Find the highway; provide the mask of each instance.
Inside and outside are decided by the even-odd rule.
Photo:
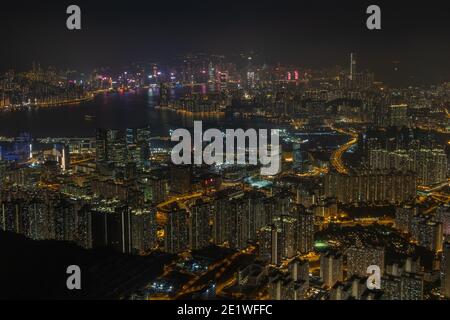
[[[157,205],[157,209],[162,211],[166,211],[166,207],[170,206],[172,204],[177,202],[181,202],[189,200],[203,196],[202,195],[201,191],[196,193],[186,194],[178,196],[172,197],[169,199]]]
[[[352,139],[343,145],[339,147],[336,151],[334,151],[330,158],[331,165],[340,173],[343,174],[348,174],[348,170],[344,164],[342,158],[343,154],[351,147],[356,143],[357,143],[357,137],[358,137],[356,133],[352,131],[345,131],[342,129],[340,129],[332,127],[332,129],[343,134],[351,135]]]

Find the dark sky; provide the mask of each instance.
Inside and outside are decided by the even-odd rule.
[[[347,64],[349,52],[357,52],[359,66],[372,69],[379,78],[389,78],[393,66],[392,61],[400,61],[399,65],[402,75],[426,82],[449,80],[450,66],[450,1],[433,0],[418,2],[400,0],[380,1],[326,0],[293,1],[279,0],[233,0],[225,1],[201,0],[191,1],[147,0],[53,1],[47,0],[29,1],[15,0],[2,3],[0,14],[0,70],[11,68],[22,69],[31,67],[32,61],[38,61],[43,65],[52,65],[75,68],[86,71],[97,66],[121,67],[132,61],[163,61],[175,55],[190,52],[205,52],[229,54],[249,50],[257,51],[268,63],[282,62],[317,67]],[[82,12],[82,31],[70,31],[66,29],[66,7],[71,4],[80,5]],[[382,30],[370,31],[366,29],[366,7],[371,4],[378,4],[382,10]]]

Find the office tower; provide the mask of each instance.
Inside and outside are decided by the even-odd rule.
[[[356,61],[355,57],[353,53],[351,53],[350,56],[350,71],[349,78],[350,80],[354,80],[356,72]]]
[[[94,205],[91,211],[92,227],[92,243],[94,248],[99,247],[111,247],[116,250],[123,253],[131,253],[132,251],[131,216],[129,208],[125,205],[116,200],[103,200]]]
[[[111,129],[96,129],[95,141],[96,147],[96,162],[110,162],[117,166],[120,166],[127,162],[134,162],[137,168],[141,170],[148,168],[149,164],[150,150],[150,131],[148,127],[141,128],[131,128],[123,130]]]
[[[421,246],[425,247],[432,251],[438,251],[442,250],[443,236],[442,229],[442,225],[440,222],[436,222],[432,216],[424,215],[417,215],[412,218],[411,225],[411,235],[414,240]]]
[[[448,299],[450,298],[450,243],[446,242],[443,247],[442,259],[441,264],[441,295]]]
[[[296,231],[296,250],[301,253],[306,253],[310,252],[314,250],[314,216],[313,212],[307,210],[301,205],[294,205],[294,208],[291,214],[296,220],[297,224]]]
[[[343,281],[343,256],[339,253],[335,253],[329,252],[327,253],[321,254],[320,261],[320,276],[325,286],[331,288],[338,282]]]
[[[214,68],[212,63],[210,60],[208,67],[208,74],[209,78],[208,81],[212,83],[213,82],[215,82],[215,68]]]
[[[191,250],[200,249],[209,245],[211,238],[211,227],[210,223],[212,210],[212,203],[206,203],[199,199],[194,205],[190,207],[189,224],[189,242]]]
[[[139,208],[133,208],[131,211],[131,219],[132,241],[132,252],[138,254],[144,254],[148,253],[151,249],[155,248],[157,244],[157,232],[156,211],[154,207],[148,206],[144,206]]]
[[[367,268],[372,265],[380,266],[381,275],[384,271],[385,252],[383,248],[372,247],[368,246],[364,246],[360,244],[356,244],[358,245],[353,245],[348,248],[346,253],[347,257],[347,273],[348,277],[355,275],[362,277],[367,276]]]
[[[124,133],[120,130],[112,129],[108,129],[106,133],[106,137],[107,139],[106,144],[107,156],[107,160],[112,162],[117,165],[118,164],[124,164],[127,158],[127,154],[126,143]]]
[[[401,207],[396,207],[395,211],[395,225],[396,229],[397,229],[404,233],[410,233],[411,224],[413,216],[417,214],[418,210],[418,208],[411,205],[405,205]]]
[[[301,173],[305,172],[305,160],[307,160],[307,155],[302,149],[302,144],[300,143],[293,143],[293,169]]]
[[[166,252],[171,253],[178,253],[187,249],[189,245],[188,222],[188,215],[186,210],[179,208],[178,205],[174,205],[166,212],[167,220],[164,230],[164,248]]]
[[[143,127],[141,128],[137,128],[136,137],[136,142],[140,148],[141,150],[141,160],[142,164],[141,164],[143,168],[148,168],[150,165],[150,144],[151,132],[149,127]]]
[[[125,137],[127,149],[128,156],[128,160],[135,162],[138,169],[141,170],[148,168],[150,164],[150,141],[151,135],[149,127],[142,127],[140,128],[129,128],[125,130]]]
[[[96,129],[95,137],[96,155],[96,161],[99,162],[107,161],[108,160],[107,149],[107,131],[104,129],[98,129],[100,128]]]

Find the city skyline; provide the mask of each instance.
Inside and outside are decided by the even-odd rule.
[[[253,52],[260,53],[261,63],[299,64],[316,68],[332,67],[345,59],[350,52],[358,52],[362,58],[359,65],[376,71],[384,81],[406,85],[410,82],[421,83],[434,83],[448,79],[448,57],[450,50],[446,36],[449,32],[445,17],[449,5],[444,2],[437,2],[425,8],[409,5],[405,2],[380,2],[383,26],[381,30],[367,30],[364,26],[368,15],[364,12],[370,3],[351,1],[344,3],[324,2],[317,4],[283,1],[274,6],[269,1],[261,2],[232,3],[227,7],[199,2],[193,3],[156,4],[143,1],[132,7],[124,7],[114,2],[105,5],[101,2],[92,3],[82,2],[77,3],[82,10],[82,30],[69,31],[65,26],[67,4],[62,2],[57,4],[48,2],[33,4],[8,3],[2,13],[2,40],[8,44],[2,54],[0,69],[5,71],[10,68],[26,70],[34,60],[43,64],[86,71],[98,67],[120,68],[134,61],[170,63],[176,55],[168,55],[171,51],[180,54],[202,52],[228,55]],[[61,50],[66,55],[58,55]]]
[[[275,301],[307,301],[353,300],[450,300],[450,66],[448,3],[436,2],[424,7],[405,2],[379,2],[381,29],[370,29],[366,22],[368,1],[330,2],[277,1],[152,3],[148,1],[127,3],[77,1],[81,11],[79,29],[69,30],[67,3],[31,3],[7,2],[0,14],[0,37],[4,44],[0,53],[0,249],[1,299],[98,300],[178,300],[170,305],[158,301],[151,306],[179,316],[209,317],[220,312],[211,306],[218,301],[224,314],[278,315]]]

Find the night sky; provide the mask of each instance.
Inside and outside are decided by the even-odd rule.
[[[347,65],[349,52],[357,52],[359,68],[369,68],[375,72],[377,79],[390,81],[395,60],[405,81],[430,83],[450,79],[450,1],[429,0],[421,3],[401,0],[391,1],[321,1],[249,0],[213,1],[209,0],[183,1],[103,1],[51,1],[47,0],[31,1],[16,0],[2,3],[0,14],[0,72],[12,68],[19,70],[30,69],[33,61],[64,68],[68,67],[84,71],[101,66],[120,68],[133,61],[166,62],[177,54],[201,52],[230,54],[256,50],[265,63],[289,63],[314,67],[329,67],[338,64]],[[82,31],[69,31],[66,27],[66,7],[71,4],[80,5],[82,12]],[[371,4],[378,4],[382,11],[382,30],[371,31],[366,29],[366,7]]]

